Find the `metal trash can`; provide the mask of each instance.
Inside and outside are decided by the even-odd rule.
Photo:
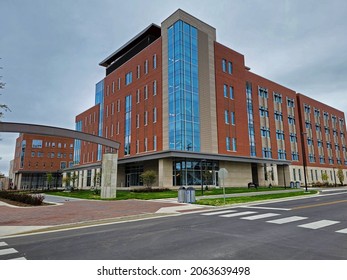
[[[300,181],[296,181],[295,187],[298,188],[302,187],[301,186],[301,182]]]
[[[296,182],[292,181],[290,183],[290,188],[294,188],[295,187],[295,183]]]
[[[196,199],[195,198],[195,189],[192,187],[188,187],[186,191],[186,203],[195,203]]]
[[[186,188],[184,187],[180,187],[178,191],[178,203],[186,203]]]

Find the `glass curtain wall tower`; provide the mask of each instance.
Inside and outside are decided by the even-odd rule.
[[[183,21],[179,20],[168,28],[168,70],[169,120],[169,149],[174,150],[200,152],[200,124],[199,101],[198,72],[198,40],[197,29]]]

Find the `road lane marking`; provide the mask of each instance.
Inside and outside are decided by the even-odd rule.
[[[269,223],[279,224],[283,224],[293,222],[302,220],[307,219],[307,217],[297,216],[293,216],[289,217],[280,219],[278,219],[267,221]]]
[[[306,224],[298,225],[298,227],[306,228],[311,229],[317,229],[333,225],[341,222],[337,221],[327,220],[321,220],[319,221]]]
[[[211,212],[200,214],[203,215],[207,216],[216,215],[229,213],[238,212],[235,210],[224,210],[226,211]]]
[[[245,217],[241,217],[241,219],[250,220],[254,220],[267,218],[277,216],[281,214],[273,213],[264,213],[266,214],[261,214]]]
[[[347,234],[347,228],[344,229],[336,231],[338,233],[342,233]]]
[[[288,211],[292,210],[288,208],[283,208],[269,207],[253,206],[242,206],[239,208],[244,208],[257,209],[272,210]]]
[[[292,210],[296,210],[301,209],[311,208],[330,205],[341,203],[346,203],[347,201],[347,200],[340,200],[338,201],[328,202],[315,204],[300,206],[292,208]]]
[[[7,246],[9,245],[5,242],[0,242],[0,247]]]
[[[16,258],[12,258],[8,260],[28,260],[24,257],[20,257]]]
[[[0,255],[6,255],[14,253],[18,253],[18,251],[12,248],[8,248],[10,249],[1,249],[0,251]]]
[[[240,216],[254,214],[258,212],[250,211],[244,211],[246,212],[242,212],[230,214],[221,215],[218,217],[226,217],[224,218],[235,217]]]

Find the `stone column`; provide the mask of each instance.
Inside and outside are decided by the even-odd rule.
[[[102,169],[101,190],[101,198],[114,198],[116,197],[117,175],[117,163],[118,155],[116,154],[105,154],[103,155],[102,164]]]

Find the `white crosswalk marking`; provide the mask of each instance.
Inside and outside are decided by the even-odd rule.
[[[17,258],[13,258],[9,260],[28,260],[24,257],[19,257]]]
[[[0,255],[5,255],[14,253],[18,253],[18,251],[12,248],[7,248],[9,249],[1,249],[0,251]]]
[[[9,245],[5,242],[0,242],[0,247],[6,246]]]
[[[279,224],[283,224],[293,222],[303,220],[308,218],[306,217],[296,216],[292,216],[290,217],[279,219],[267,221],[269,223]]]
[[[277,216],[281,214],[273,213],[264,213],[266,214],[261,214],[245,217],[241,217],[241,219],[250,220],[254,220],[267,218]]]
[[[226,211],[211,212],[200,214],[203,215],[208,216],[213,215],[217,215],[229,213],[238,212],[235,210],[224,210]]]
[[[306,228],[311,229],[317,229],[333,225],[341,222],[337,221],[327,220],[321,220],[319,221],[306,224],[299,225],[298,227]]]
[[[344,229],[336,231],[338,233],[342,233],[347,234],[347,228]]]
[[[258,212],[248,211],[244,211],[246,212],[242,212],[230,214],[220,215],[220,217],[227,217],[225,218],[234,217],[248,215],[257,213]]]

